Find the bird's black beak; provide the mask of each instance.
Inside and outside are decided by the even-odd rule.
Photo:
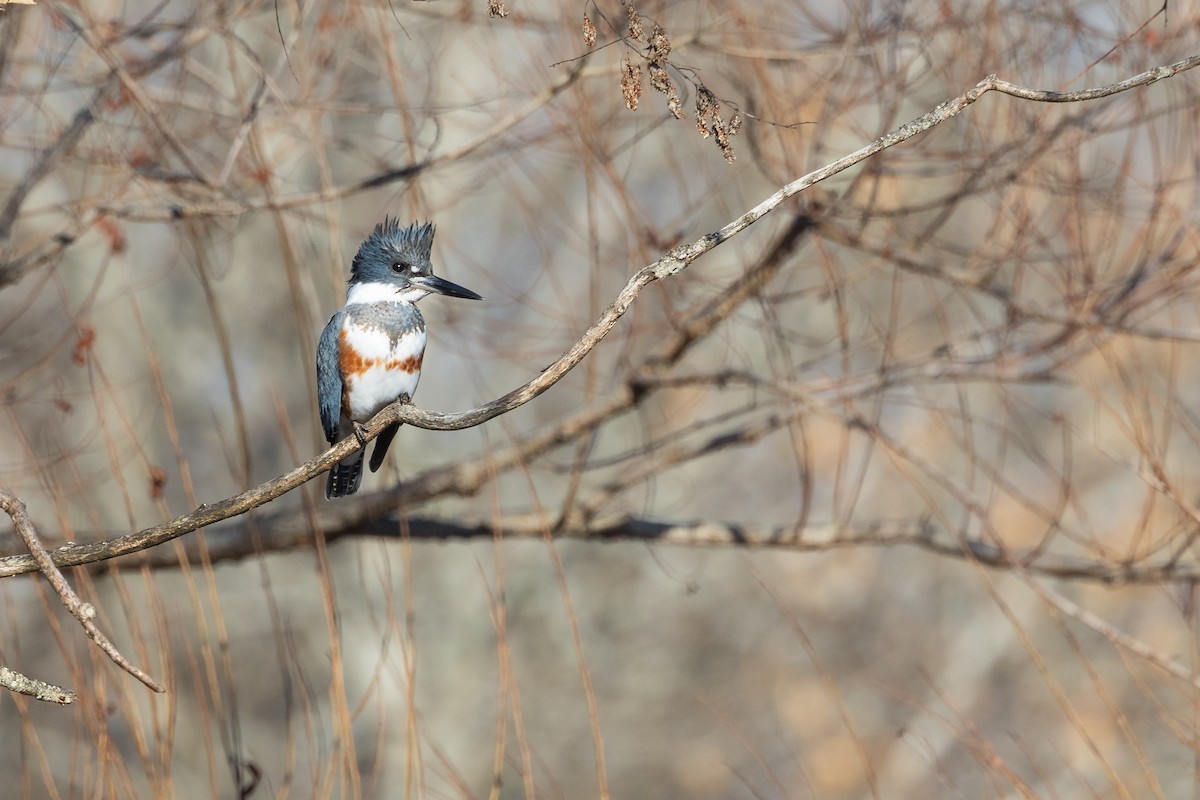
[[[458,298],[478,300],[483,300],[482,296],[464,287],[434,275],[409,278],[409,282],[431,292]]]

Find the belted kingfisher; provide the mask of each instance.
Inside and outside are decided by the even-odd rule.
[[[385,217],[358,249],[351,266],[346,305],[332,317],[321,334],[317,352],[317,384],[320,415],[325,435],[330,444],[352,434],[362,437],[355,425],[365,422],[401,396],[411,400],[418,382],[427,338],[424,319],[414,304],[429,293],[479,300],[481,295],[432,274],[431,252],[435,230],[431,223],[402,228],[398,220]],[[355,494],[361,481],[365,447],[335,465],[329,472],[325,492],[327,499]],[[378,471],[400,423],[386,429],[378,436],[370,462],[371,471]]]

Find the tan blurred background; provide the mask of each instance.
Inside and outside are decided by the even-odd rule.
[[[352,501],[327,505],[316,480],[254,512],[135,558],[66,572],[124,654],[168,687],[157,696],[109,663],[37,578],[0,580],[0,664],[79,693],[67,708],[0,693],[0,771],[9,797],[420,797],[1175,798],[1199,796],[1195,537],[1198,490],[1197,71],[1187,73],[1090,103],[1046,104],[990,93],[955,118],[803,193],[674,277],[651,286],[579,368],[530,404],[466,432],[402,429],[388,464]],[[640,267],[736,218],[780,187],[965,92],[990,73],[1028,87],[1069,91],[1108,84],[1200,52],[1200,18],[1192,4],[856,3],[662,3],[624,4],[509,2],[503,18],[479,2],[385,4],[105,2],[0,9],[0,487],[22,498],[47,545],[104,539],[153,525],[276,477],[323,450],[313,388],[315,337],[342,300],[349,257],[383,214],[436,222],[435,271],[484,295],[487,302],[423,301],[430,337],[417,405],[442,412],[474,408],[528,381],[578,339]],[[727,309],[713,304],[750,278],[758,283]],[[681,100],[676,120],[655,76]],[[23,552],[5,525],[4,555]],[[697,98],[716,111],[696,127]]]

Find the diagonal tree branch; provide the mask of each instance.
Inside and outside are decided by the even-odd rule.
[[[366,425],[364,444],[394,423],[401,422],[432,430],[457,430],[476,426],[531,401],[567,375],[607,335],[646,287],[655,282],[676,275],[704,255],[742,231],[798,193],[881,152],[929,130],[962,112],[987,92],[995,91],[1038,102],[1071,102],[1096,99],[1162,80],[1200,65],[1200,54],[1102,88],[1066,93],[1030,90],[988,75],[968,91],[857,150],[786,185],[719,230],[677,248],[635,273],[610,305],[574,345],[535,378],[498,399],[477,408],[457,413],[428,412],[409,404],[396,403],[384,409]],[[353,436],[281,476],[214,504],[203,504],[190,513],[136,533],[101,542],[63,546],[52,552],[53,563],[61,566],[85,564],[124,555],[161,544],[198,529],[250,511],[286,493],[329,469],[332,465],[363,446]],[[0,558],[0,578],[35,571],[40,567],[31,556]]]
[[[512,446],[492,454],[490,458],[431,470],[399,489],[375,493],[347,503],[321,506],[317,519],[319,528],[358,524],[390,513],[400,504],[412,507],[433,498],[450,494],[464,496],[474,494],[497,473],[523,463],[598,426],[636,405],[641,384],[651,379],[656,372],[679,360],[705,333],[730,315],[777,271],[804,233],[815,224],[811,216],[797,216],[755,267],[735,281],[736,285],[689,318],[675,335],[668,337],[616,395]],[[65,545],[52,552],[58,566],[74,566],[101,561],[137,552],[260,506],[318,475],[359,446],[353,437],[285,475],[214,505],[203,505],[193,513],[137,533],[96,542]],[[368,424],[364,441],[370,441],[396,415],[417,412],[421,420],[431,415],[410,405],[393,404]],[[39,568],[27,554],[0,559],[0,578],[35,571]],[[292,535],[311,540],[311,518],[305,515],[294,519],[286,526]]]

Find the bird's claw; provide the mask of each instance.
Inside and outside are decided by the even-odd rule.
[[[357,441],[361,447],[365,447],[367,443],[367,428],[365,424],[355,421],[353,424],[353,432]]]

